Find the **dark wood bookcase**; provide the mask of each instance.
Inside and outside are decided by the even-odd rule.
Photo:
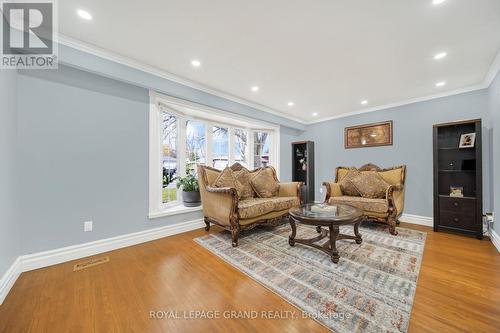
[[[433,137],[434,149],[433,153],[434,167],[434,231],[446,230],[459,232],[475,236],[481,240],[483,234],[482,225],[482,162],[481,119],[474,119],[465,121],[437,124],[433,126]],[[475,132],[475,140],[474,147],[459,148],[461,135]],[[450,196],[452,187],[463,193],[463,197]]]
[[[299,181],[304,183],[302,190],[301,199],[303,203],[311,202],[314,201],[315,195],[314,160],[314,141],[301,141],[292,143],[292,181]]]

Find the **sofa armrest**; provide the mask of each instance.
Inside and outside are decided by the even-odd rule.
[[[335,197],[342,196],[343,194],[341,189],[340,184],[339,184],[335,182],[323,182],[323,186],[325,186],[327,191],[326,194],[325,198],[325,202],[328,202],[331,197]]]
[[[225,187],[217,188],[219,187],[206,186],[203,194],[202,192],[202,203],[204,216],[217,221],[222,224],[230,226],[236,223],[238,202],[238,193],[235,188]]]
[[[300,198],[300,192],[301,186],[304,184],[301,182],[280,182],[279,185],[279,189],[278,196],[281,197],[296,197]]]
[[[394,207],[392,208],[396,211],[396,215],[402,214],[404,207],[404,186],[400,185],[391,185],[387,188],[386,193],[386,198],[388,202],[389,207]]]

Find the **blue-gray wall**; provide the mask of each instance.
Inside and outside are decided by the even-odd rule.
[[[18,81],[18,122],[19,132],[18,157],[19,187],[25,189],[23,202],[29,202],[29,207],[20,211],[20,219],[22,231],[22,250],[24,254],[87,242],[169,224],[201,218],[201,212],[148,220],[148,133],[149,95],[146,89],[124,83],[69,67],[61,66],[59,70],[21,71]],[[281,144],[286,152],[297,131],[282,126]],[[94,232],[83,233],[83,223],[87,220],[94,220]],[[282,163],[281,176],[283,180],[290,179],[289,163]],[[289,161],[291,157],[284,152],[283,161]]]
[[[16,90],[17,72],[13,70],[2,70],[0,73],[0,277],[4,274],[14,261],[21,254],[20,245],[20,236],[19,221],[15,219],[14,194],[15,187],[14,180],[14,172],[16,129]]]
[[[483,118],[483,134],[485,141],[483,146],[485,175],[484,183],[485,211],[489,211],[489,189],[490,185],[489,174],[489,145],[486,139],[489,135],[490,125],[487,98],[487,89],[387,109],[333,120],[310,125],[302,136],[303,139],[315,141],[316,171],[316,200],[322,200],[325,195],[319,192],[322,181],[334,179],[334,169],[338,166],[360,166],[369,162],[385,167],[406,164],[408,168],[406,187],[405,213],[429,217],[433,216],[433,185],[432,124],[462,119]],[[382,121],[393,120],[394,143],[392,146],[350,149],[344,149],[344,127]]]
[[[496,233],[500,235],[500,222],[499,218],[500,210],[500,73],[498,73],[489,89],[489,108],[492,121],[493,130],[492,137],[493,147],[492,162],[492,178],[490,182],[492,187],[492,209],[496,212],[497,216],[493,226]]]

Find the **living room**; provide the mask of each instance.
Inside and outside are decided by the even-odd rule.
[[[234,1],[46,1],[2,1],[2,58],[0,70],[0,155],[0,332],[222,332],[302,332],[500,332],[500,226],[493,213],[500,211],[500,145],[500,0],[348,1],[246,2]]]

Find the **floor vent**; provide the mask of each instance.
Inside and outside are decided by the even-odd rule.
[[[88,260],[74,265],[74,271],[77,271],[85,269],[91,267],[109,262],[109,257],[107,256],[103,257],[97,258],[92,258]]]

